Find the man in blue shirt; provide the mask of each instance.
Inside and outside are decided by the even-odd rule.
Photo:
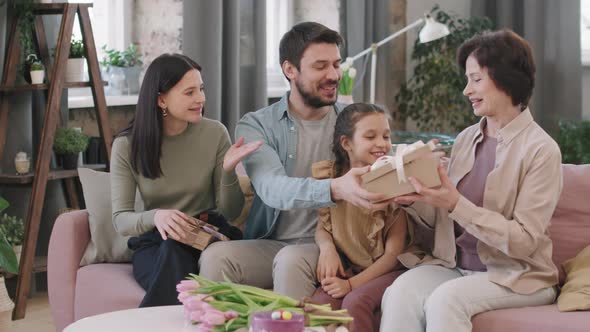
[[[316,268],[319,250],[314,241],[315,226],[317,222],[317,208],[332,206],[336,200],[344,200],[366,208],[379,208],[388,203],[373,204],[369,202],[381,199],[382,195],[370,193],[360,187],[359,176],[367,172],[368,168],[352,169],[340,178],[319,180],[311,178],[311,164],[321,160],[332,159],[331,146],[336,118],[343,106],[336,103],[338,86],[342,74],[340,68],[341,58],[339,49],[343,38],[335,31],[315,22],[305,22],[296,25],[282,37],[280,44],[280,59],[283,72],[290,84],[290,90],[279,102],[257,111],[245,115],[236,126],[236,137],[244,137],[247,142],[262,140],[262,148],[242,161],[253,186],[255,195],[246,225],[245,236],[248,240],[214,243],[202,253],[200,261],[200,274],[204,277],[216,280],[223,280],[223,274],[232,281],[267,288],[273,287],[275,291],[298,299],[312,294],[316,287]]]

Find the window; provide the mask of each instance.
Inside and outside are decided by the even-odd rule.
[[[133,0],[68,0],[68,2],[85,3],[91,3],[94,5],[90,8],[89,12],[97,54],[99,62],[103,59],[104,53],[101,46],[105,45],[110,49],[123,50],[130,44],[131,40],[132,22]],[[69,108],[93,107],[93,103],[90,88],[77,88],[75,89],[69,89],[68,98],[68,104]],[[107,105],[111,106],[116,105],[135,104],[138,96],[107,96]],[[82,36],[78,18],[74,20],[73,34],[72,38],[81,39]]]
[[[267,0],[266,3],[266,55],[267,77],[267,93],[268,97],[281,97],[289,88],[288,83],[282,72],[279,62],[279,43],[281,38],[288,30],[291,24],[291,17],[292,9],[290,0]]]
[[[582,65],[590,66],[590,0],[581,0],[581,39],[582,61]]]

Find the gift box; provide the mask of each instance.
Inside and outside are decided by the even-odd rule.
[[[229,241],[228,237],[219,232],[217,227],[207,223],[205,221],[195,218],[190,218],[195,222],[196,226],[194,225],[190,225],[191,229],[190,232],[180,241],[183,243],[202,251],[211,243],[218,240],[223,241]]]
[[[371,192],[386,194],[384,200],[398,196],[416,192],[408,178],[413,177],[417,179],[426,187],[435,187],[440,185],[441,183],[437,168],[439,163],[438,159],[432,158],[432,152],[436,147],[433,142],[424,143],[420,140],[410,145],[397,145],[395,156],[385,156],[378,159],[371,168],[371,171],[361,176],[362,180],[362,187]]]

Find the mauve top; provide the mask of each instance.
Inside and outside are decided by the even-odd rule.
[[[497,143],[496,138],[484,135],[483,140],[477,144],[474,165],[470,172],[461,179],[457,186],[458,191],[466,198],[478,207],[483,207],[483,199],[486,181],[488,174],[492,171],[494,167]],[[457,267],[468,270],[477,271],[487,271],[486,267],[481,261],[477,252],[477,245],[478,239],[467,231],[456,222],[454,222],[454,229],[456,240]]]

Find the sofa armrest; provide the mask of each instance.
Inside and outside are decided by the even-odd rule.
[[[49,243],[48,252],[48,268],[47,272],[48,284],[48,294],[51,312],[57,331],[61,331],[68,325],[74,321],[74,305],[76,278],[79,265],[90,239],[90,233],[88,221],[88,214],[86,210],[80,210],[66,213],[59,215],[53,227]]]

